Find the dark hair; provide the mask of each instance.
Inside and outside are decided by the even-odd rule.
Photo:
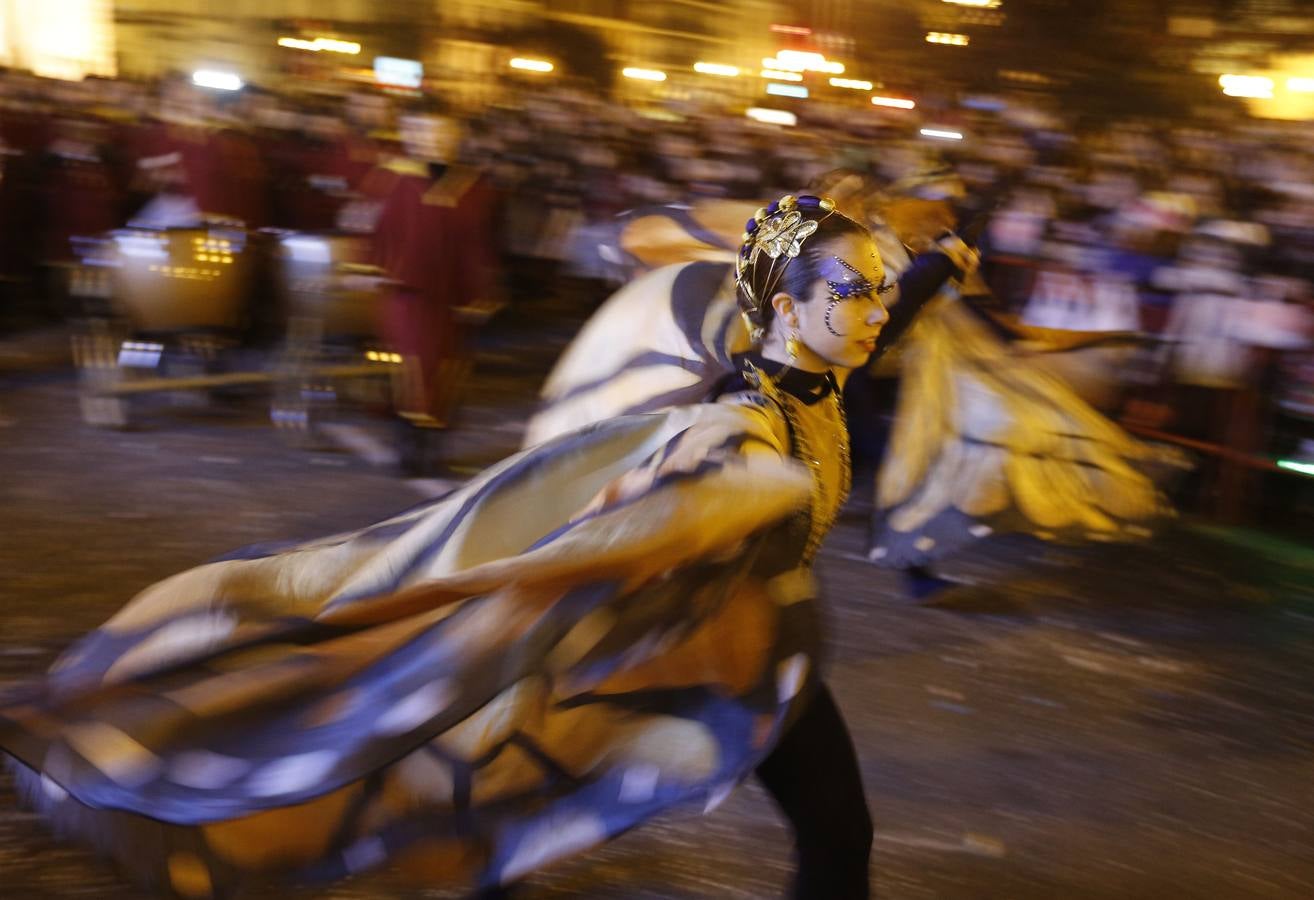
[[[739,306],[754,329],[768,330],[775,313],[770,299],[777,293],[786,292],[798,302],[805,302],[809,299],[812,285],[820,278],[820,263],[826,255],[826,246],[836,239],[848,235],[869,239],[871,233],[866,227],[837,211],[806,202],[817,198],[799,197],[793,209],[799,212],[803,221],[815,221],[818,228],[802,240],[798,257],[790,258],[783,255],[774,260],[765,253],[759,253],[755,261],[745,261],[739,278],[738,293]],[[785,214],[773,203],[760,226]],[[753,238],[759,224],[749,229],[749,237]]]

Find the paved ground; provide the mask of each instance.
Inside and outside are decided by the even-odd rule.
[[[960,571],[993,581],[996,591],[967,593],[938,608],[907,607],[891,577],[852,557],[862,546],[863,497],[858,496],[820,561],[833,616],[831,682],[855,732],[878,832],[873,872],[880,896],[894,900],[997,898],[1314,898],[1314,571],[1305,552],[1274,553],[1271,542],[1245,547],[1197,529],[1181,529],[1144,548],[1065,552],[999,542],[955,563]],[[96,431],[80,425],[72,375],[58,369],[0,374],[0,681],[39,673],[75,636],[99,623],[142,586],[241,544],[353,528],[443,489],[441,482],[401,480],[387,465],[388,430],[366,414],[345,416],[323,447],[294,447],[269,427],[256,397],[204,408],[147,403],[135,431]],[[789,839],[762,793],[749,784],[709,818],[672,817],[532,881],[527,900],[574,897],[613,900],[763,900],[779,896],[789,868]],[[515,448],[536,380],[570,324],[524,321],[526,331],[483,357],[483,374],[445,454],[460,475]],[[15,811],[8,783],[0,785],[0,897],[15,900],[139,898],[91,856],[50,841],[34,818]],[[448,896],[402,889],[381,877],[297,896],[365,900]]]

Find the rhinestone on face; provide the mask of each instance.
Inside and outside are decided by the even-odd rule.
[[[822,198],[819,205],[822,210],[828,213],[833,212],[835,208],[835,201],[830,198]]]

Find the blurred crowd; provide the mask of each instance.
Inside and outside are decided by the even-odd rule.
[[[1225,117],[1209,123],[1087,120],[1035,94],[964,98],[913,110],[797,103],[798,124],[785,128],[687,102],[633,108],[580,89],[542,88],[462,119],[461,159],[484,170],[498,197],[497,237],[510,279],[576,279],[605,289],[624,275],[605,249],[619,213],[637,207],[710,198],[759,199],[791,191],[838,167],[863,172],[892,190],[915,190],[927,172],[953,171],[957,187],[946,197],[986,252],[986,276],[995,294],[1028,326],[1139,334],[1147,337],[1112,376],[1132,391],[1122,417],[1146,430],[1183,435],[1202,446],[1314,461],[1314,299],[1309,280],[1314,262],[1314,158],[1307,125]],[[415,101],[367,90],[292,98],[252,87],[232,94],[203,90],[180,78],[151,85],[96,79],[66,84],[9,72],[0,77],[0,269],[6,314],[26,303],[61,313],[63,272],[78,259],[77,239],[127,225],[170,225],[205,216],[240,221],[248,227],[316,231],[370,226],[350,219],[376,170],[402,151],[396,117]],[[512,283],[511,295],[532,295],[542,286]]]
[[[1140,334],[1146,339],[1135,349],[1103,358],[1119,370],[1102,374],[1119,385],[1122,417],[1148,431],[1188,437],[1199,449],[1314,459],[1314,366],[1314,300],[1309,281],[1314,257],[1314,162],[1304,125],[1261,123],[1241,118],[1204,127],[1134,121],[1088,124],[1033,97],[978,97],[935,112],[804,107],[796,127],[782,128],[696,108],[635,111],[587,95],[535,96],[515,110],[494,110],[472,125],[466,151],[491,166],[509,202],[503,235],[515,253],[553,258],[578,276],[609,279],[608,260],[594,251],[608,239],[616,213],[651,203],[695,203],[701,198],[759,199],[794,190],[837,168],[864,172],[890,192],[946,199],[985,251],[990,288],[1025,324],[1042,328]]]

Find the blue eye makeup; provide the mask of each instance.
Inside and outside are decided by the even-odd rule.
[[[840,257],[832,257],[839,265],[852,274],[855,278],[844,281],[827,281],[829,295],[832,300],[841,301],[861,297],[868,297],[885,294],[896,286],[898,282],[889,282],[878,285],[874,283],[864,275],[856,268]]]

